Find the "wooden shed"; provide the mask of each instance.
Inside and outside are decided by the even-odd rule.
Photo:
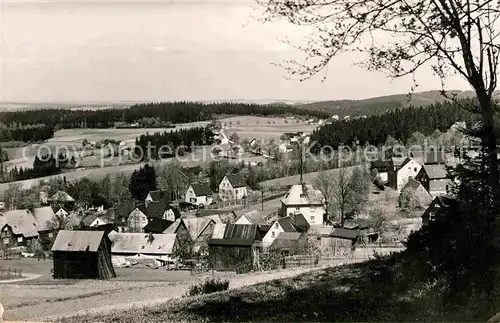
[[[218,270],[238,270],[239,267],[243,266],[251,269],[256,267],[258,260],[258,253],[261,246],[261,236],[257,225],[253,224],[217,224],[215,229],[213,238],[208,242],[209,246],[209,263],[211,268]]]
[[[53,270],[55,279],[108,279],[115,278],[116,276],[111,259],[111,243],[104,231],[80,231],[60,230],[52,247],[53,257]]]

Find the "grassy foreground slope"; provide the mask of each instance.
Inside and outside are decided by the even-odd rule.
[[[77,317],[66,319],[62,322],[223,322],[261,321],[287,322],[298,321],[349,322],[370,321],[374,322],[421,321],[479,321],[486,322],[494,313],[483,311],[476,304],[454,308],[446,304],[446,300],[441,299],[439,285],[435,283],[417,284],[408,284],[404,275],[394,273],[394,261],[377,259],[368,262],[318,270],[294,277],[208,295],[185,298],[151,308],[137,309],[114,313],[109,315]],[[388,271],[380,270],[385,267]]]

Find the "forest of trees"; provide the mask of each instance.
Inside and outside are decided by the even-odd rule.
[[[69,161],[64,154],[60,154],[57,158],[50,154],[40,158],[36,155],[35,157],[32,168],[28,168],[16,167],[9,171],[8,176],[8,180],[14,181],[30,179],[48,176],[58,174],[65,168],[76,163],[76,162],[73,156]]]
[[[245,115],[268,116],[301,115],[321,118],[325,118],[330,115],[323,111],[313,111],[286,105],[268,105],[233,103],[211,103],[213,104],[194,102],[163,102],[161,103],[152,103],[138,104],[125,109],[81,110],[57,109],[42,109],[36,110],[0,112],[0,120],[9,127],[13,123],[29,124],[33,125],[42,124],[52,127],[69,129],[76,128],[110,128],[115,126],[115,122],[132,123],[147,120],[154,120],[158,122],[184,123],[189,122],[211,120],[218,115]],[[148,121],[144,126],[150,125]]]
[[[141,148],[143,153],[143,159],[156,159],[174,157],[177,152],[181,156],[191,151],[192,145],[209,145],[213,143],[213,138],[214,134],[209,127],[195,127],[197,128],[181,129],[174,131],[157,132],[153,134],[145,134],[136,139],[136,146]],[[150,156],[148,156],[148,143],[152,148],[150,152]],[[164,148],[160,152],[160,147],[167,146],[171,149]],[[138,151],[137,155],[141,155]]]
[[[477,117],[453,103],[447,102],[443,103],[437,103],[426,107],[402,109],[397,110],[384,114],[361,119],[357,119],[336,122],[330,125],[326,125],[314,131],[310,141],[317,141],[317,143],[312,151],[317,151],[320,147],[328,145],[335,148],[342,145],[347,145],[352,146],[357,141],[362,144],[367,143],[377,146],[384,143],[389,136],[405,142],[415,133],[419,132],[425,135],[431,135],[435,130],[446,131],[457,121],[464,121],[469,125],[477,119]]]
[[[0,142],[20,141],[25,142],[37,142],[46,140],[52,138],[54,134],[54,127],[50,125],[46,125],[42,123],[32,124],[20,124],[15,121],[7,125],[3,123],[0,123]]]

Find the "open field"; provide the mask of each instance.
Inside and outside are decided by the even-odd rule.
[[[249,116],[238,116],[229,118],[221,119],[222,125],[226,124],[225,132],[229,137],[231,133],[236,132],[241,140],[246,138],[249,140],[253,139],[269,141],[270,139],[274,139],[277,143],[284,132],[306,132],[311,133],[317,126],[306,124],[302,121],[295,123],[300,120],[280,118],[269,118]]]
[[[442,297],[437,290],[428,284],[421,285],[407,284],[407,278],[403,275],[393,278],[390,261],[383,259],[337,267],[330,267],[304,273],[300,275],[227,291],[177,300],[148,307],[124,311],[118,311],[108,314],[82,316],[63,320],[63,322],[299,322],[414,322],[418,321],[435,322],[485,322],[495,313],[493,308],[483,312],[479,303],[453,308]],[[389,274],[384,276],[377,268],[388,268]]]
[[[116,270],[118,278],[107,281],[84,280],[78,281],[56,281],[46,277],[20,283],[6,284],[2,285],[2,302],[6,311],[4,316],[6,320],[47,319],[51,320],[60,317],[93,313],[103,313],[109,315],[119,310],[123,311],[135,307],[145,307],[168,303],[175,298],[179,298],[187,292],[190,285],[198,281],[204,280],[209,274],[196,275],[192,276],[189,271],[168,271],[162,268],[154,270],[146,269],[124,268]],[[313,270],[315,268],[299,268],[267,272],[260,272],[237,275],[229,272],[213,274],[230,280],[230,288],[237,288],[276,279],[282,279]],[[46,260],[40,265],[26,264],[33,270],[37,269],[47,272],[53,262]],[[36,259],[23,259],[17,261],[19,266],[21,262],[36,262]],[[338,260],[335,264],[340,264]]]

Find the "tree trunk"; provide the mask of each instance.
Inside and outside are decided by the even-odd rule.
[[[488,157],[488,162],[490,170],[488,180],[490,186],[492,191],[494,203],[494,211],[498,210],[498,204],[500,201],[498,160],[497,155],[497,146],[495,133],[494,120],[494,107],[490,99],[484,98],[480,98],[479,101],[481,106],[483,123],[483,131],[485,144],[487,149]]]

